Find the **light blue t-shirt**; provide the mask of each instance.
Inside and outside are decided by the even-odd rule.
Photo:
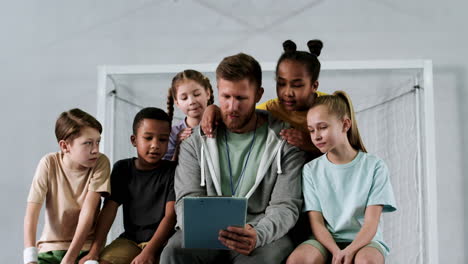
[[[331,163],[325,155],[322,156],[306,164],[303,169],[303,190],[305,202],[304,211],[320,211],[326,221],[326,226],[336,242],[352,242],[362,227],[364,220],[364,216],[366,207],[372,205],[383,205],[383,212],[392,212],[396,210],[395,200],[389,176],[389,172],[385,163],[380,159],[374,155],[359,151],[354,160],[349,163],[340,165]],[[380,223],[374,239],[372,240],[382,245],[388,255],[389,249],[383,240]]]

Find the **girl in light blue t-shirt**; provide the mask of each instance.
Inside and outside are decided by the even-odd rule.
[[[308,212],[312,230],[313,237],[299,245],[289,257],[287,263],[331,263],[335,264],[362,263],[383,263],[389,250],[382,237],[381,229],[379,225],[380,217],[383,212],[391,212],[396,210],[395,201],[387,167],[383,161],[375,156],[367,153],[360,137],[351,100],[345,92],[339,90],[332,95],[319,96],[307,115],[307,122],[313,144],[321,151],[324,155],[306,164],[303,169],[303,190],[305,203],[304,210]]]

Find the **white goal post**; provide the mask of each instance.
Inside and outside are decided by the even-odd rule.
[[[420,213],[421,229],[418,233],[421,237],[417,240],[420,245],[412,245],[419,248],[416,258],[418,263],[439,264],[437,205],[436,155],[435,146],[434,99],[432,61],[428,60],[373,60],[371,61],[322,61],[321,76],[325,72],[332,71],[338,74],[349,72],[372,71],[387,71],[414,70],[414,99],[416,144],[417,148],[415,171],[419,180],[419,196],[418,200]],[[116,86],[116,76],[127,76],[156,75],[160,74],[173,75],[186,69],[194,69],[204,73],[214,73],[218,64],[170,64],[168,65],[104,65],[98,67],[97,108],[97,117],[104,127],[101,144],[101,150],[108,156],[112,163],[117,162],[114,150],[115,134]],[[261,63],[263,72],[274,73],[276,66],[274,62]],[[216,86],[215,80],[211,79],[214,90]],[[400,263],[409,263],[403,259],[399,259]],[[128,140],[121,144],[129,144]],[[394,191],[397,197],[397,191],[394,187]],[[170,87],[170,82],[165,86]],[[164,94],[168,89],[163,89]],[[131,128],[131,122],[127,125]],[[392,258],[392,262],[398,263]],[[347,90],[342,88],[337,90]],[[365,144],[366,138],[363,138]],[[270,87],[266,89],[274,89]]]

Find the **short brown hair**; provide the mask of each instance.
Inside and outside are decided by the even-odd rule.
[[[242,53],[223,58],[216,70],[216,77],[218,81],[221,78],[225,80],[232,81],[239,81],[245,79],[255,83],[257,89],[261,87],[262,83],[262,72],[260,64],[252,56]]]
[[[78,108],[75,108],[68,111],[61,113],[56,122],[55,128],[55,132],[56,136],[58,142],[62,140],[73,140],[79,136],[81,129],[85,127],[89,127],[97,129],[102,134],[102,127],[99,121],[97,121],[94,117]]]

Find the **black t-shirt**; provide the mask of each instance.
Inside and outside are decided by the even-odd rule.
[[[164,216],[166,203],[170,201],[175,201],[174,184],[174,176],[176,164],[174,162],[163,160],[159,167],[153,170],[147,171],[138,170],[135,165],[136,158],[131,158],[118,161],[114,165],[111,175],[111,196],[107,198],[123,205],[124,231],[120,236],[138,243],[149,241],[152,237]]]

